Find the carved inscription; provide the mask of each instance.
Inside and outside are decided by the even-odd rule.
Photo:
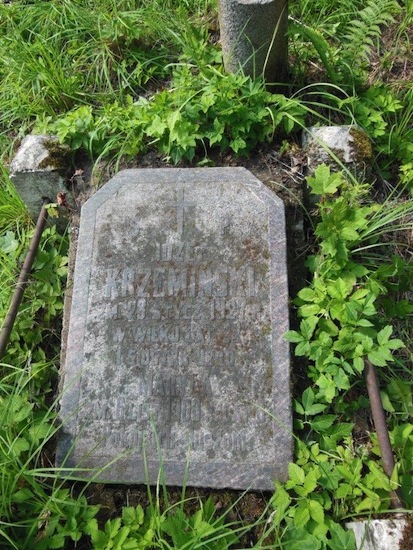
[[[175,190],[175,200],[165,201],[164,206],[170,231],[152,240],[150,236],[144,237],[137,258],[117,263],[109,262],[102,265],[99,272],[100,292],[91,298],[99,304],[100,316],[89,321],[90,332],[99,335],[104,326],[104,339],[107,352],[106,379],[116,377],[125,395],[87,403],[87,424],[83,429],[94,437],[95,433],[103,434],[107,446],[119,445],[126,448],[144,446],[155,449],[158,444],[164,449],[189,446],[210,457],[219,450],[235,455],[254,451],[257,434],[247,436],[238,433],[238,427],[252,418],[265,420],[265,416],[256,405],[265,406],[266,384],[271,388],[271,367],[267,381],[264,373],[254,374],[254,363],[267,361],[264,348],[250,356],[253,346],[265,340],[269,320],[262,302],[264,274],[268,271],[268,253],[259,266],[255,253],[240,260],[239,254],[231,252],[228,257],[221,251],[226,245],[231,250],[238,245],[231,234],[234,215],[227,211],[222,217],[215,237],[209,242],[193,234],[196,205],[186,197],[184,189]],[[239,364],[245,369],[246,361],[250,361],[251,374],[245,375],[235,383],[231,381]],[[245,392],[251,401],[240,400],[237,407],[228,406],[226,392],[234,396]],[[145,233],[138,227],[135,234],[142,238]],[[141,217],[146,210],[141,208]]]
[[[177,268],[136,268],[106,269],[105,292],[105,298],[115,299],[133,296],[137,298],[152,297],[196,297],[201,296],[214,297],[255,296],[254,271],[252,267],[247,267],[243,269],[231,268],[230,269],[201,267]]]

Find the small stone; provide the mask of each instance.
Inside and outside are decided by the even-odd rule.
[[[402,539],[403,535],[403,531],[408,522],[404,519],[387,519],[381,520],[375,519],[373,520],[346,523],[346,528],[354,532],[356,540],[356,546],[357,550],[397,550]]]
[[[324,162],[336,171],[342,171],[343,167],[348,169],[357,177],[362,180],[371,172],[373,152],[371,143],[366,133],[362,130],[354,126],[326,126],[322,127],[310,127],[303,133],[302,146],[307,155],[309,172],[312,174],[317,167]]]
[[[10,176],[20,196],[27,207],[32,218],[37,219],[43,203],[43,198],[47,198],[56,203],[58,194],[67,191],[65,178],[71,163],[69,149],[61,144],[56,136],[44,135],[30,135],[25,137],[10,165]],[[66,199],[70,201],[70,196]]]

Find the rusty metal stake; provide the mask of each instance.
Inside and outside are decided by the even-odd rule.
[[[6,350],[18,311],[28,280],[37,251],[43,231],[45,227],[48,215],[46,205],[52,201],[45,198],[36,224],[35,231],[19,276],[13,296],[10,303],[9,309],[0,332],[0,361]]]
[[[369,397],[373,421],[376,431],[380,450],[382,458],[384,471],[389,478],[391,478],[395,465],[394,457],[392,449],[384,411],[381,399],[377,375],[376,370],[369,360],[365,359],[365,372],[367,388]],[[402,502],[398,493],[399,492],[395,490],[390,493],[391,504],[392,508],[396,509],[403,508]]]

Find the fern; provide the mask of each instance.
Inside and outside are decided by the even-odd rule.
[[[363,70],[368,63],[370,57],[381,35],[383,25],[388,25],[394,21],[393,15],[402,10],[396,0],[367,0],[366,7],[355,12],[351,21],[346,23],[342,31],[334,37],[341,42],[336,45],[331,45],[320,31],[290,17],[290,36],[298,35],[307,42],[311,42],[318,55],[331,82],[341,86],[352,85],[356,83],[361,84],[365,77]]]
[[[289,27],[289,34],[292,35],[297,34],[310,41],[318,53],[329,78],[333,83],[337,82],[338,76],[334,66],[334,50],[323,36],[320,31],[302,23],[300,21],[290,18]]]
[[[381,35],[381,26],[390,24],[395,21],[393,15],[400,11],[400,7],[396,0],[368,0],[366,7],[358,12],[355,19],[348,23],[344,31],[343,42],[343,59],[353,68],[360,68],[364,62],[368,61],[375,46],[375,41],[379,39]]]

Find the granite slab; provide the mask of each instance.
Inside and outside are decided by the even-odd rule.
[[[282,337],[288,329],[288,301],[284,209],[282,201],[249,172],[242,168],[130,169],[119,173],[85,203],[82,208],[66,354],[62,372],[60,418],[62,423],[57,452],[57,465],[77,469],[78,476],[116,483],[159,483],[217,488],[272,490],[274,479],[285,480],[292,455],[292,431],[288,343]]]

